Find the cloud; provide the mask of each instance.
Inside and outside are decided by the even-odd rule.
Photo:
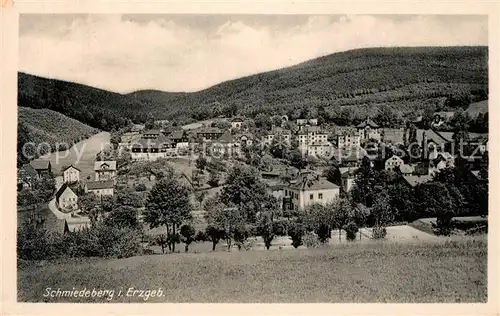
[[[118,15],[87,15],[61,19],[50,17],[36,17],[43,22],[43,27],[21,27],[19,50],[20,59],[19,70],[38,75],[77,82],[119,92],[129,92],[141,89],[157,89],[167,91],[193,91],[202,89],[223,81],[251,74],[288,66],[313,58],[336,52],[362,47],[409,46],[487,45],[487,17],[466,17],[412,16],[401,18],[386,16],[311,16],[302,23],[279,28],[276,23],[250,23],[229,17],[212,28],[186,23],[178,23],[166,16],[140,22],[123,18]],[[22,25],[28,25],[29,16],[21,16]]]

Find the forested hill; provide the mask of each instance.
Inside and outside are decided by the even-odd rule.
[[[120,123],[126,117],[138,122],[147,120],[148,115],[158,119],[174,119],[178,122],[203,119],[223,114],[240,114],[254,116],[260,113],[269,114],[279,112],[297,117],[305,112],[325,111],[332,117],[342,117],[346,124],[376,113],[382,107],[389,107],[402,115],[419,113],[430,107],[436,110],[452,107],[466,108],[469,103],[487,99],[488,75],[488,47],[419,47],[415,48],[375,48],[354,50],[333,54],[312,60],[290,67],[228,81],[198,92],[190,93],[171,93],[151,90],[135,92],[127,95],[108,92],[77,84],[45,79],[19,73],[19,105],[33,107],[46,107],[69,115],[93,126],[105,129]],[[98,120],[102,116],[105,122]]]

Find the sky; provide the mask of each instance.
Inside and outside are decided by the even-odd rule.
[[[304,15],[124,15],[22,14],[20,18],[19,33],[19,71],[41,76],[76,82],[116,92],[125,93],[145,89],[181,92],[198,91],[227,80],[293,65],[314,58],[351,49],[370,47],[488,45],[487,16],[385,15],[364,16],[326,15],[312,16]]]

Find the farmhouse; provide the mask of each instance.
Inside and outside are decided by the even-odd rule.
[[[183,130],[179,130],[172,132],[168,137],[169,140],[174,143],[176,148],[185,148],[189,147],[189,138],[187,132]],[[162,139],[158,139],[158,143],[162,143]]]
[[[85,184],[85,192],[88,193],[92,193],[100,197],[105,196],[113,196],[114,194],[114,185],[113,181],[109,180],[107,181],[90,181]]]
[[[325,178],[311,172],[302,172],[297,178],[291,181],[289,185],[285,188],[284,197],[290,197],[290,209],[298,210],[303,209],[308,206],[317,203],[325,205],[331,202],[339,196],[340,188],[336,185],[330,182]]]
[[[381,138],[381,132],[379,126],[375,123],[369,118],[367,118],[367,119],[356,126],[358,133],[361,137],[362,140],[366,140],[371,139],[379,141]]]
[[[72,165],[70,165],[63,170],[63,182],[66,183],[72,183],[80,181],[80,169],[77,168]]]
[[[95,161],[94,165],[95,177],[95,181],[102,181],[111,180],[115,179],[116,175],[116,161]]]
[[[77,196],[65,182],[59,189],[56,193],[55,198],[56,198],[56,202],[59,208],[63,210],[75,210],[78,208],[77,201],[78,203],[78,198]]]
[[[131,151],[131,156],[132,160],[137,161],[154,161],[160,158],[166,158],[175,154],[177,144],[170,139],[162,135],[161,135],[155,140],[150,140],[142,139],[138,142],[133,145]]]
[[[35,170],[38,176],[40,177],[44,175],[50,175],[52,171],[51,170],[51,164],[49,160],[40,159],[37,159],[33,160],[29,163],[31,167]]]
[[[233,137],[230,133],[231,132],[226,132],[216,141],[213,142],[211,148],[214,154],[226,154],[231,155],[237,153],[239,153],[240,149],[239,144]]]

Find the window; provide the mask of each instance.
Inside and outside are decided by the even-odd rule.
[[[319,199],[323,199],[323,194],[321,193],[319,193],[318,196]]]
[[[313,200],[313,194],[310,194],[310,200]]]

